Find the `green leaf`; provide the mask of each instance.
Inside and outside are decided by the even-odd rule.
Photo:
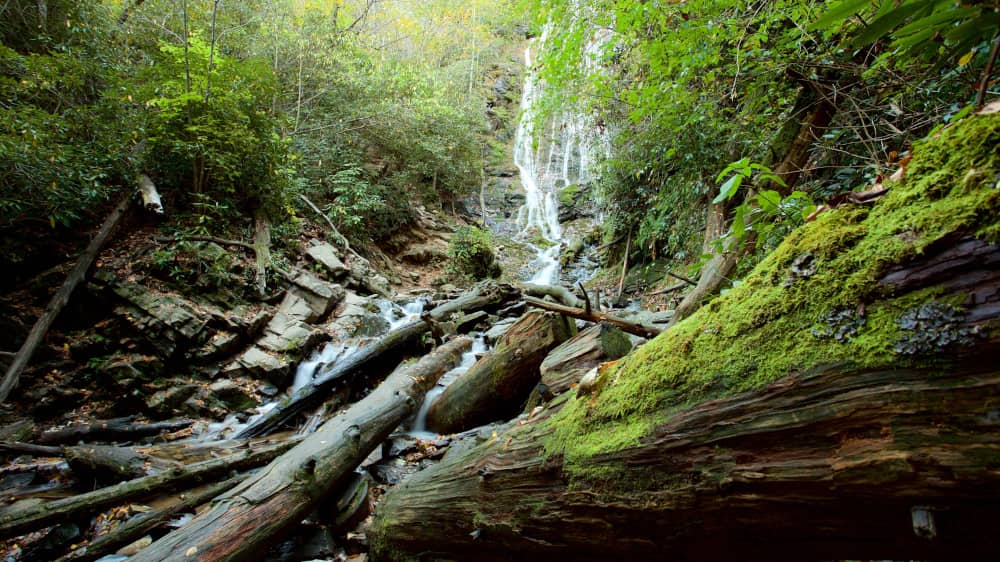
[[[820,18],[807,28],[811,30],[819,30],[829,28],[839,24],[844,20],[862,10],[862,9],[871,5],[871,0],[844,0],[827,9],[820,17]]]
[[[869,44],[879,39],[887,34],[911,16],[927,6],[929,0],[918,0],[918,1],[902,5],[870,23],[863,32],[850,40],[847,44],[853,47],[857,47]]]
[[[721,186],[719,195],[712,201],[712,204],[717,204],[731,198],[739,188],[742,183],[744,176],[741,174],[734,174]]]
[[[782,199],[780,194],[774,190],[764,190],[757,194],[758,205],[767,214],[772,215],[777,213]]]

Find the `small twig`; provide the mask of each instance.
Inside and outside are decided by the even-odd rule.
[[[583,282],[578,282],[578,286],[581,290],[585,306],[584,310],[587,315],[591,315],[591,302],[588,294],[582,283]]]
[[[688,285],[687,282],[682,282],[662,290],[657,291],[649,294],[651,296],[655,296],[667,294],[674,292]]]
[[[0,351],[0,357],[14,357],[16,354],[16,352],[2,351]]]
[[[681,276],[670,271],[667,271],[667,275],[685,283],[692,286],[697,286],[697,283],[689,278]],[[658,293],[653,293],[656,294]]]
[[[190,241],[211,242],[222,245],[237,246],[252,251],[256,251],[253,245],[242,241],[225,239],[208,236],[185,236],[183,237],[154,237],[154,240],[158,242],[181,242]]]

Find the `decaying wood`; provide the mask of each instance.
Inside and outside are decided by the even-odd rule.
[[[335,364],[331,370],[318,376],[311,382],[247,427],[239,434],[238,438],[248,438],[269,434],[299,414],[322,403],[327,397],[331,388],[364,374],[384,374],[391,370],[402,358],[404,353],[418,344],[422,335],[429,330],[428,323],[422,319],[400,327]],[[498,306],[510,299],[514,290],[508,286],[485,283],[469,294],[436,307],[429,312],[430,317],[438,321],[447,319],[454,314]]]
[[[270,222],[266,214],[262,209],[258,209],[255,214],[255,233],[253,246],[255,255],[255,267],[256,273],[255,277],[259,295],[265,295],[267,287],[267,268],[271,265],[270,240]]]
[[[62,457],[80,480],[93,478],[102,482],[112,483],[147,475],[147,466],[154,465],[154,459],[131,448],[99,445],[63,446],[47,446],[16,442],[0,442],[0,453],[25,454],[45,458]],[[157,464],[163,465],[163,461]]]
[[[263,444],[253,449],[245,449],[228,456],[173,469],[157,474],[138,478],[75,496],[38,505],[24,506],[14,505],[0,509],[0,538],[7,538],[77,517],[91,515],[113,506],[137,499],[152,496],[167,490],[176,490],[215,480],[233,471],[245,470],[266,464],[293,446],[299,440],[293,439],[281,443]]]
[[[154,183],[149,176],[145,174],[141,174],[138,179],[139,192],[145,209],[156,214],[162,215],[164,212],[160,196]]]
[[[630,339],[618,328],[606,323],[598,323],[588,327],[569,340],[560,345],[549,353],[539,367],[541,383],[551,395],[558,395],[569,390],[578,383],[586,373],[601,363],[618,359],[624,356],[631,350],[632,344]],[[537,405],[538,401],[529,401],[529,406]]]
[[[212,484],[202,489],[189,492],[181,495],[178,501],[164,508],[135,516],[113,531],[96,539],[82,548],[76,549],[59,558],[57,562],[77,561],[82,562],[91,561],[113,553],[122,547],[130,544],[146,535],[150,531],[165,524],[183,513],[189,512],[235,486],[245,479],[246,475],[237,475],[227,480]]]
[[[135,423],[135,417],[126,417],[81,424],[74,424],[63,428],[45,431],[40,434],[33,440],[40,444],[59,444],[76,443],[80,441],[92,442],[97,441],[129,441],[184,429],[192,425],[194,420],[180,420],[146,423]]]
[[[239,560],[259,560],[263,548],[300,521],[323,499],[329,496],[376,447],[383,442],[397,426],[417,409],[426,391],[434,385],[439,377],[459,361],[463,351],[472,344],[468,337],[460,337],[438,348],[415,363],[399,368],[371,394],[322,426],[319,430],[257,474],[246,480],[185,526],[165,536],[133,558],[134,562],[177,560],[230,561]]]
[[[555,299],[560,303],[571,307],[580,308],[584,307],[584,302],[565,287],[557,285],[544,285],[528,283],[519,284],[519,286],[524,294],[539,298],[543,298],[549,296]]]
[[[539,381],[539,366],[550,351],[572,336],[575,328],[563,315],[532,311],[524,315],[507,330],[493,349],[473,365],[468,371],[452,382],[430,407],[427,414],[427,427],[442,433],[454,433],[497,420],[508,419],[519,412],[531,391]]]
[[[32,328],[18,352],[7,369],[0,386],[0,403],[5,401],[18,382],[21,373],[27,365],[58,315],[68,302],[75,288],[86,276],[87,272],[106,241],[124,216],[131,200],[130,196],[125,196],[107,217],[98,232],[78,259],[74,267],[60,288],[51,299],[43,313]]]
[[[0,478],[15,474],[22,474],[32,472],[43,474],[54,472],[63,472],[68,470],[68,466],[66,462],[61,460],[42,460],[28,463],[0,466]]]
[[[592,311],[588,314],[583,310],[547,302],[531,297],[524,297],[525,302],[532,306],[591,322],[605,322],[621,329],[626,332],[646,338],[653,338],[662,331],[654,326],[645,325],[622,319],[600,311]]]
[[[994,523],[1000,515],[1000,482],[993,461],[1000,450],[1000,436],[982,415],[1000,401],[1000,371],[964,366],[943,372],[901,369],[858,372],[839,370],[791,376],[756,391],[702,403],[658,426],[652,437],[623,451],[595,457],[587,466],[595,471],[605,466],[613,476],[606,482],[570,480],[559,457],[543,455],[545,434],[535,432],[535,423],[502,432],[488,449],[455,456],[408,479],[406,486],[390,491],[380,504],[375,539],[380,551],[449,559],[504,560],[517,551],[519,560],[588,559],[787,559],[934,559],[995,557]],[[918,507],[932,512],[939,534],[931,539],[914,534],[911,515]],[[978,365],[997,364],[995,355],[981,358]]]

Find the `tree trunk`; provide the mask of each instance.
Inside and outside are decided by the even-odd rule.
[[[138,554],[132,561],[195,560],[214,561],[259,560],[263,548],[297,523],[338,487],[351,472],[404,420],[415,411],[427,390],[459,360],[463,351],[471,345],[470,338],[460,337],[440,347],[414,364],[398,369],[371,394],[340,415],[324,424],[317,432],[230,492],[211,509],[201,514],[183,528],[169,534]]]
[[[629,338],[619,329],[607,323],[599,323],[590,326],[550,352],[540,366],[541,386],[538,392],[533,393],[533,399],[529,401],[529,408],[541,403],[541,399],[548,400],[544,395],[555,396],[567,391],[577,384],[587,372],[604,362],[618,359],[624,356],[631,350],[632,344]]]
[[[377,559],[393,559],[409,552],[432,558],[491,560],[517,560],[592,559],[912,559],[996,557],[995,522],[1000,515],[1000,483],[995,469],[1000,443],[994,422],[983,417],[1000,399],[1000,370],[966,365],[945,373],[910,369],[855,372],[842,369],[788,377],[756,391],[702,403],[662,424],[637,446],[593,459],[594,467],[626,467],[628,476],[600,488],[568,480],[559,456],[546,456],[543,417],[500,434],[491,445],[464,452],[410,478],[404,486],[390,491],[380,505],[373,538]],[[913,526],[924,512],[931,513],[937,527],[934,537]],[[978,365],[997,364],[1000,355],[980,356]]]
[[[590,322],[604,322],[615,326],[626,332],[646,338],[653,338],[662,331],[654,326],[645,325],[621,319],[606,313],[594,310],[588,313],[584,310],[551,303],[530,297],[524,297],[525,302],[530,305],[542,309],[560,313],[567,316],[584,320]]]
[[[506,331],[495,348],[450,385],[433,403],[427,412],[427,427],[442,433],[455,433],[494,421],[508,419],[521,410],[525,401],[539,380],[539,366],[551,350],[571,337],[575,329],[564,316],[538,311],[531,311],[524,315]]]
[[[68,302],[75,288],[86,276],[87,272],[106,241],[124,216],[130,202],[130,196],[126,195],[108,216],[98,232],[78,259],[76,264],[60,288],[51,299],[44,312],[35,324],[9,366],[0,385],[0,403],[6,400],[10,393],[17,384],[20,375],[30,360],[58,315]]]
[[[269,434],[299,414],[311,408],[318,407],[327,397],[331,388],[362,374],[376,374],[380,371],[386,372],[398,364],[406,350],[413,347],[430,328],[428,321],[419,320],[399,328],[337,363],[332,370],[316,379],[243,430],[237,438],[248,438]],[[437,307],[428,313],[431,318],[438,321],[446,319],[456,313],[498,306],[510,298],[512,290],[508,285],[484,284],[471,293]]]
[[[259,295],[266,295],[266,290],[267,268],[271,265],[270,242],[270,223],[265,213],[259,208],[255,214],[255,233],[253,246],[255,254],[256,282]]]
[[[202,462],[156,474],[139,478],[72,497],[56,500],[44,504],[23,507],[14,505],[0,509],[0,538],[6,538],[75,518],[92,515],[110,507],[140,498],[152,496],[167,490],[176,490],[215,480],[233,471],[245,470],[266,464],[293,446],[297,440],[290,440],[282,443],[270,444],[251,450],[242,450],[229,456]]]

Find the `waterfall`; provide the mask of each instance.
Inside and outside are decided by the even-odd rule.
[[[543,126],[538,121],[538,105],[544,93],[544,84],[540,81],[535,68],[532,54],[537,45],[536,53],[545,47],[552,24],[546,24],[540,38],[529,42],[524,53],[526,71],[520,107],[520,117],[514,140],[514,159],[525,193],[525,203],[517,213],[517,225],[521,230],[519,237],[535,251],[536,257],[529,268],[534,272],[529,279],[529,283],[552,284],[558,282],[560,271],[559,255],[563,242],[563,229],[559,222],[558,191],[568,186],[587,183],[591,180],[589,168],[594,159],[594,151],[600,148],[606,149],[607,143],[603,133],[590,116],[582,112],[569,110],[551,116]],[[595,35],[587,45],[587,65],[596,64],[598,50],[608,38],[604,35]],[[544,134],[537,134],[536,127],[540,128]]]

